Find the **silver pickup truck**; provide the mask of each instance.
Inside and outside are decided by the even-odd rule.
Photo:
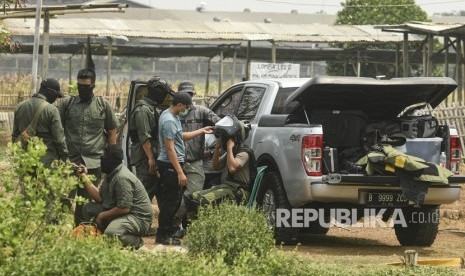
[[[416,114],[415,106],[436,108],[457,86],[451,78],[403,78],[387,80],[347,77],[317,77],[309,79],[254,80],[237,83],[226,90],[209,107],[220,116],[235,114],[239,119],[251,121],[252,129],[246,142],[255,152],[258,166],[267,166],[257,200],[258,205],[267,215],[270,226],[274,228],[276,241],[291,244],[297,242],[298,233],[326,234],[330,226],[331,210],[350,209],[355,216],[351,222],[352,226],[359,219],[373,213],[363,212],[367,208],[381,213],[383,222],[397,214],[395,210],[402,210],[405,220],[404,224],[394,224],[395,233],[401,245],[415,245],[430,246],[434,241],[438,231],[439,205],[452,203],[460,198],[461,184],[465,183],[465,177],[458,174],[461,155],[460,140],[454,126],[438,125],[433,137],[407,138],[402,152],[437,164],[441,162],[455,174],[448,178],[448,184],[430,184],[421,206],[415,206],[403,197],[403,193],[398,176],[393,174],[381,174],[369,175],[355,165],[354,154],[360,151],[352,150],[358,147],[363,148],[363,140],[366,127],[370,124],[382,122],[398,122],[405,112]],[[314,214],[305,210],[322,210],[319,219],[311,219],[301,224],[297,218],[293,224],[278,224],[284,210],[295,215],[300,211],[305,214]],[[133,106],[139,96],[131,92],[128,106]],[[136,91],[142,83],[133,83],[132,91]],[[418,124],[407,124],[407,127],[419,128]],[[441,152],[446,155],[447,161],[442,160]],[[298,218],[305,220],[305,215]]]
[[[299,232],[325,234],[330,226],[313,220],[302,227],[277,226],[277,209],[323,209],[327,220],[331,209],[349,209],[358,211],[357,219],[364,216],[363,208],[385,209],[382,218],[386,221],[397,207],[402,209],[407,225],[394,224],[394,229],[401,245],[430,245],[434,242],[438,229],[438,205],[451,203],[459,199],[461,189],[460,184],[465,183],[465,177],[459,175],[461,143],[454,126],[437,126],[434,137],[405,139],[404,153],[422,158],[431,163],[438,163],[442,151],[447,156],[446,167],[452,170],[455,175],[448,178],[448,185],[431,183],[421,206],[415,209],[403,196],[397,175],[367,175],[364,170],[352,170],[344,167],[341,155],[353,146],[360,144],[367,124],[385,121],[399,122],[399,115],[406,110],[414,114],[415,110],[407,107],[428,105],[433,108],[440,104],[457,86],[451,78],[405,78],[385,80],[345,77],[319,77],[308,79],[253,80],[236,84],[228,89],[210,106],[220,116],[234,114],[240,119],[251,121],[252,128],[248,141],[249,146],[254,150],[259,166],[268,166],[257,200],[269,219],[270,226],[274,227],[277,242],[294,243]],[[329,114],[336,122],[320,118],[322,114]],[[428,219],[412,219],[415,214]],[[334,156],[333,152],[339,152],[339,156]]]

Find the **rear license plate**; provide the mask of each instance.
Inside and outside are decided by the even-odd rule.
[[[409,204],[408,200],[404,198],[401,192],[368,192],[367,195],[367,205],[369,206],[380,207],[392,207],[405,206]]]

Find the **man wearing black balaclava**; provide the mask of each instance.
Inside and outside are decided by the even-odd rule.
[[[49,78],[42,81],[40,87],[39,91],[30,98],[20,103],[15,110],[12,137],[14,143],[19,137],[29,126],[34,127],[34,119],[36,116],[35,132],[35,136],[40,137],[47,147],[46,155],[40,160],[49,168],[53,160],[66,160],[68,155],[68,151],[65,139],[64,132],[57,107],[53,104],[57,98],[63,97],[63,94],[60,90],[60,86],[57,80],[53,78]]]
[[[59,109],[69,152],[69,158],[71,162],[85,165],[89,173],[95,176],[94,184],[98,185],[101,177],[100,158],[106,145],[111,145],[116,144],[116,129],[118,122],[114,112],[108,101],[98,96],[94,96],[93,90],[95,86],[96,75],[94,70],[88,68],[79,70],[77,77],[78,96],[72,96],[66,99],[60,104]],[[78,204],[75,209],[75,221],[76,225],[83,221],[82,216],[82,205]],[[86,198],[89,198],[86,190],[82,188],[77,188],[77,194]]]
[[[159,153],[158,126],[159,113],[157,107],[162,105],[166,96],[173,93],[169,84],[166,80],[160,77],[152,77],[147,83],[147,94],[138,101],[130,113],[128,126],[129,130],[129,134],[132,143],[131,150],[131,165],[136,167],[136,174],[143,184],[149,196],[149,199],[152,201],[158,191],[159,181],[160,176],[158,170],[156,162]]]
[[[94,218],[100,229],[103,230],[104,235],[116,237],[120,240],[123,246],[128,246],[137,249],[141,247],[143,243],[141,236],[145,235],[148,231],[152,222],[153,214],[153,210],[150,201],[144,188],[141,182],[127,167],[122,164],[123,152],[120,146],[112,145],[105,148],[104,154],[101,158],[101,169],[106,175],[99,190],[87,178],[87,169],[83,166],[79,167],[78,172],[90,196],[94,201],[86,204],[83,210],[85,219],[89,221]]]

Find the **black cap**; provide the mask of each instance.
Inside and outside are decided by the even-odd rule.
[[[153,90],[158,87],[159,88],[165,92],[173,92],[170,85],[169,84],[164,78],[157,76],[154,77],[147,81],[147,86],[149,90]]]
[[[179,103],[187,105],[192,105],[192,97],[186,92],[180,91],[182,92],[179,92],[175,93],[173,98],[172,105],[175,105]]]
[[[60,90],[60,85],[58,81],[56,79],[52,78],[47,78],[42,81],[41,84],[40,88],[43,89],[51,89],[57,92],[59,98],[64,97],[64,95]]]
[[[188,93],[192,96],[195,94],[195,90],[194,83],[192,81],[186,80],[184,81],[182,81],[178,86],[178,92],[182,92],[181,91]]]

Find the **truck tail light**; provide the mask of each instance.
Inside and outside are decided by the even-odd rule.
[[[320,135],[305,135],[302,140],[302,162],[307,175],[310,176],[322,176],[322,157],[323,139],[323,135],[319,134]]]
[[[461,154],[461,146],[460,137],[456,135],[451,135],[450,138],[450,169],[454,174],[458,175],[460,170]]]

